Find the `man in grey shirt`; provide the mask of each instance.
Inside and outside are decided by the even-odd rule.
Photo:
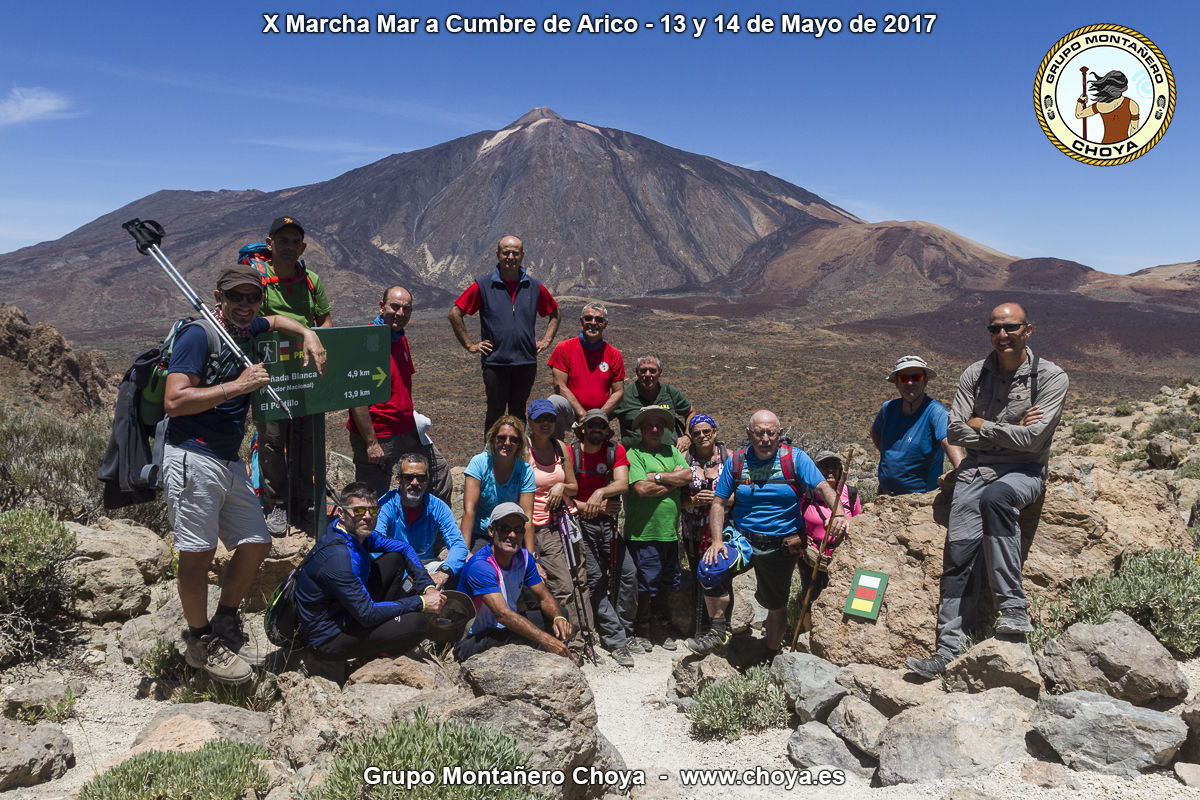
[[[966,630],[973,626],[980,588],[985,576],[992,589],[994,606],[1001,613],[995,629],[998,634],[1023,634],[1032,631],[1022,581],[1020,511],[1036,502],[1044,492],[1052,436],[1060,420],[1069,380],[1064,370],[1035,354],[1025,345],[1034,328],[1019,303],[1003,303],[991,312],[988,327],[993,353],[963,371],[949,416],[948,442],[967,451],[958,468],[948,528],[938,610],[936,654],[926,659],[907,658],[908,669],[930,679],[942,673],[966,642]]]

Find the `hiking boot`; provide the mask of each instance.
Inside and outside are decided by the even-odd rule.
[[[285,507],[279,504],[274,504],[266,514],[265,518],[268,531],[271,535],[276,537],[286,535],[288,531],[288,526],[287,513]]]
[[[910,657],[905,662],[908,669],[927,679],[935,679],[944,673],[951,659],[939,654],[936,654],[929,658],[921,659]]]
[[[627,640],[627,648],[630,653],[635,654],[644,654],[650,652],[653,646],[647,638],[639,636],[630,636]]]
[[[660,623],[652,624],[652,630],[655,638],[660,640],[660,645],[664,650],[672,652],[678,650],[677,639],[678,635],[673,625],[668,621],[664,621]]]
[[[995,627],[995,633],[1004,635],[1025,634],[1032,632],[1033,628],[1026,609],[1006,609],[1001,611]]]
[[[185,637],[186,646],[185,655],[186,663],[193,668],[205,671],[213,681],[234,685],[244,684],[253,678],[253,673],[248,663],[230,649],[220,637],[212,634],[197,638],[189,633]]]
[[[261,652],[259,646],[246,634],[241,615],[217,614],[212,617],[211,622],[213,634],[223,640],[227,647],[251,666],[261,666],[265,661],[265,653]]]
[[[631,668],[635,663],[628,646],[623,646],[613,649],[610,653],[611,657],[618,665]]]
[[[726,629],[723,633],[711,628],[697,635],[686,640],[685,645],[692,653],[703,656],[717,651],[723,648],[730,639],[730,632]]]

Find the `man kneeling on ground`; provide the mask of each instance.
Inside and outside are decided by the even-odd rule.
[[[489,533],[493,540],[471,556],[463,570],[459,587],[471,595],[476,609],[476,618],[467,637],[455,646],[454,653],[459,662],[495,646],[513,643],[529,644],[567,658],[572,657],[566,643],[571,637],[572,627],[542,580],[532,556],[521,546],[528,517],[517,503],[505,502],[496,506],[489,519]],[[529,588],[539,602],[540,613],[532,610],[524,614],[517,611],[517,602],[524,588]],[[547,618],[553,620],[548,634],[544,622]]]
[[[373,489],[364,483],[350,483],[341,494],[341,516],[332,522],[301,570],[296,583],[296,601],[299,621],[308,643],[319,657],[330,659],[371,658],[382,653],[399,656],[428,636],[431,630],[424,612],[438,613],[446,599],[432,581],[412,547],[402,539],[395,539],[372,532],[379,509]],[[412,591],[404,590],[406,576],[411,581]]]

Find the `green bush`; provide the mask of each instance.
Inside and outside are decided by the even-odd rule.
[[[1080,445],[1090,444],[1103,440],[1104,434],[1097,423],[1089,422],[1082,422],[1074,425],[1072,429],[1072,438],[1075,444]]]
[[[73,691],[68,687],[61,699],[42,705],[30,705],[16,709],[6,708],[5,715],[12,719],[30,723],[35,723],[43,720],[58,723],[75,716],[76,698]]]
[[[1143,435],[1148,439],[1160,433],[1168,433],[1185,436],[1200,429],[1200,420],[1195,415],[1184,412],[1175,412],[1171,413],[1162,413],[1156,416]]]
[[[79,800],[167,800],[174,798],[193,800],[239,800],[247,795],[250,788],[259,798],[265,796],[269,786],[269,778],[263,769],[255,763],[255,759],[269,758],[268,750],[258,745],[221,739],[208,742],[198,750],[190,752],[174,752],[148,751],[134,756],[92,779],[80,789]]]
[[[512,770],[517,767],[528,767],[531,754],[514,739],[493,729],[466,722],[430,720],[426,708],[418,709],[412,720],[397,722],[385,728],[342,743],[334,754],[328,775],[322,783],[302,796],[303,800],[354,800],[367,797],[378,800],[530,800],[538,796],[531,787],[511,786],[452,784],[442,782],[442,768],[458,766],[464,771]],[[436,779],[431,785],[418,784],[409,789],[396,784],[366,785],[363,772],[369,767],[400,770],[432,771]]]
[[[0,665],[17,656],[27,658],[46,651],[45,647],[59,631],[58,619],[72,604],[75,580],[68,563],[75,546],[75,536],[41,509],[21,509],[0,513]]]
[[[1178,549],[1166,549],[1134,554],[1127,557],[1116,571],[1073,582],[1069,594],[1069,608],[1058,607],[1039,614],[1044,606],[1030,607],[1035,616],[1041,616],[1049,631],[1036,630],[1029,642],[1035,649],[1074,622],[1097,624],[1106,622],[1113,611],[1122,611],[1153,633],[1165,647],[1184,657],[1200,654],[1200,585],[1200,560],[1193,554]]]
[[[1193,460],[1185,463],[1180,467],[1179,475],[1183,478],[1194,479],[1200,478],[1200,460]]]
[[[186,675],[186,662],[183,655],[179,653],[176,647],[164,637],[158,637],[149,651],[138,661],[136,668],[140,673],[148,677],[171,680],[180,680]]]
[[[694,734],[701,739],[721,738],[732,741],[747,733],[754,733],[774,727],[786,727],[789,718],[786,697],[781,687],[775,682],[767,668],[759,666],[750,669],[744,674],[707,685],[695,697],[695,701],[687,712]]]
[[[1132,403],[1128,401],[1121,401],[1115,405],[1112,412],[1114,416],[1130,416],[1136,411]]]
[[[1147,456],[1144,449],[1135,449],[1118,453],[1112,457],[1115,463],[1120,464],[1132,460],[1146,460]]]
[[[19,411],[0,406],[0,510],[43,506],[51,510],[55,517],[90,525],[106,513],[103,507],[103,486],[95,477],[111,431],[111,412],[85,414],[72,417],[70,424],[32,411]],[[160,497],[154,501],[122,508],[118,514],[160,533],[168,530],[165,503]]]

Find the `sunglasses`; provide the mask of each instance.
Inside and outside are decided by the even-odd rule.
[[[922,381],[926,378],[924,374],[901,374],[896,377],[898,383],[917,383]]]
[[[602,316],[584,315],[580,318],[583,322],[594,323],[602,323],[606,322],[606,318]]]
[[[705,436],[714,434],[715,430],[711,428],[707,429],[692,429],[691,433],[695,436]]]
[[[750,430],[749,433],[752,438],[773,438],[779,435],[779,430]]]
[[[514,444],[519,443],[520,439],[519,437],[511,435],[498,435],[494,438],[497,444]]]
[[[537,417],[532,420],[536,423],[549,423],[556,422],[557,418],[556,414],[547,413]]]
[[[500,523],[494,523],[492,527],[497,535],[501,536],[505,536],[518,533],[523,532],[525,528],[524,523],[520,523],[515,526],[511,526]]]
[[[428,479],[428,473],[411,473],[409,474],[401,474],[400,479],[403,484],[414,480],[423,483]]]
[[[233,303],[243,303],[256,304],[261,302],[264,295],[260,292],[243,293],[234,291],[223,291],[222,294],[227,300]]]
[[[370,506],[346,507],[343,509],[348,512],[351,516],[357,517],[368,516],[375,516],[379,510],[379,506],[375,505]]]
[[[1026,323],[1011,323],[1007,324],[991,324],[986,327],[991,335],[997,335],[1002,330],[1010,334],[1014,334],[1018,332],[1028,324]]]

